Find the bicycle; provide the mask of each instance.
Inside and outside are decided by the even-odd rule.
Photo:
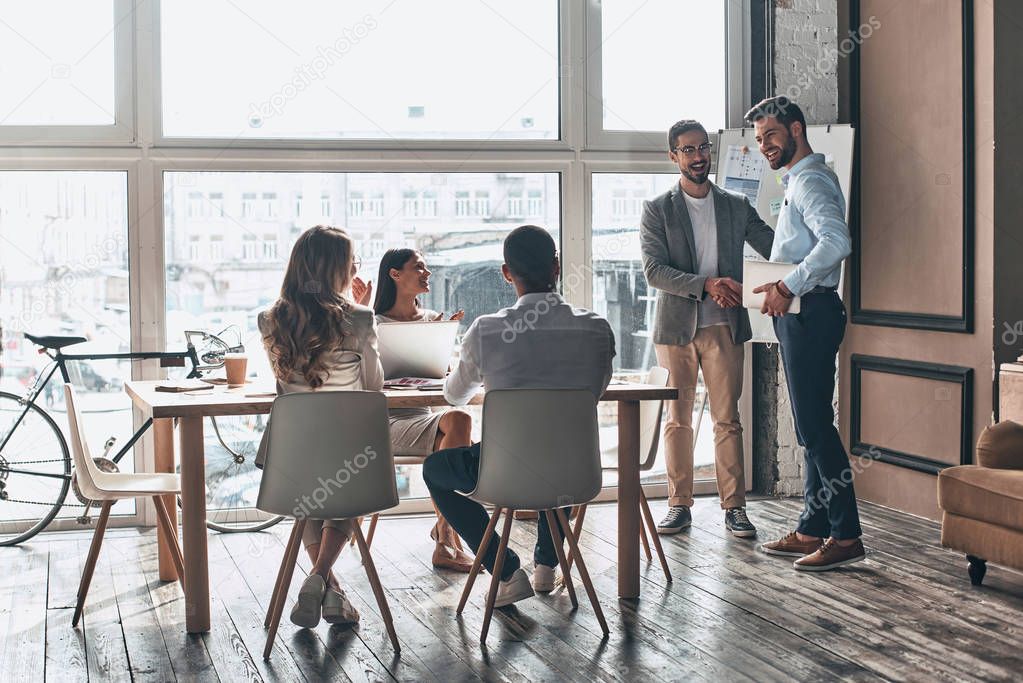
[[[202,331],[185,331],[186,349],[182,351],[66,354],[62,349],[87,341],[83,336],[39,336],[25,333],[25,338],[39,347],[38,353],[47,355],[52,361],[35,379],[23,396],[0,390],[0,542],[0,546],[12,546],[28,540],[45,528],[65,506],[84,508],[75,521],[84,526],[91,522],[89,512],[93,504],[78,491],[68,446],[61,428],[48,410],[36,402],[43,395],[45,405],[53,399],[53,393],[43,392],[58,369],[64,382],[71,382],[68,362],[107,360],[159,360],[162,367],[190,367],[186,379],[200,379],[204,373],[223,367],[225,353],[244,349],[240,345],[231,346],[217,335]],[[224,469],[211,471],[207,462],[207,496],[217,498],[216,490],[220,483],[237,479],[242,475],[257,476],[252,463],[255,454],[248,455],[227,445],[215,418],[210,418],[215,436],[229,455]],[[102,471],[118,471],[118,464],[152,425],[152,418],[148,418],[113,457],[108,457],[116,441],[114,437],[106,439],[102,456],[93,458]],[[245,532],[265,529],[283,520],[280,516],[229,521],[210,518],[208,512],[207,527],[220,532]],[[69,490],[73,490],[79,504],[64,503]]]

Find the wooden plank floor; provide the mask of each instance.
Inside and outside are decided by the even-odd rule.
[[[42,534],[25,547],[0,549],[0,681],[175,681],[324,681],[407,680],[564,681],[665,680],[748,681],[911,680],[916,681],[1019,680],[1023,673],[1023,575],[991,565],[983,589],[970,587],[962,556],[940,548],[938,525],[867,503],[861,507],[869,560],[853,567],[823,575],[796,574],[788,561],[757,553],[754,543],[728,536],[715,501],[702,499],[695,506],[692,530],[663,540],[675,581],[667,585],[658,563],[643,563],[641,601],[616,600],[614,505],[592,506],[581,545],[612,632],[606,643],[578,580],[580,607],[573,613],[563,592],[526,601],[497,615],[486,651],[478,645],[486,580],[480,580],[461,620],[453,616],[465,577],[431,569],[428,518],[384,520],[378,527],[373,553],[403,647],[401,657],[394,657],[356,551],[345,550],[338,568],[363,619],[357,630],[295,628],[285,616],[269,664],[261,659],[265,633],[261,624],[290,526],[256,534],[210,536],[213,631],[198,637],[184,634],[183,598],[177,585],[158,581],[154,530],[114,530],[105,541],[81,628],[72,630],[70,622],[88,534]],[[797,500],[752,501],[749,510],[764,539],[786,531],[800,508]],[[517,521],[512,542],[529,559],[536,525]],[[663,502],[654,502],[655,518],[663,509]],[[302,558],[300,576],[310,565]]]

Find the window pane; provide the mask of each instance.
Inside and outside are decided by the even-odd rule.
[[[656,291],[648,288],[643,271],[639,235],[639,228],[643,202],[668,190],[679,180],[676,174],[593,174],[593,306],[595,311],[608,319],[615,334],[617,345],[616,376],[629,381],[642,381],[647,370],[657,364],[652,337]],[[600,438],[603,464],[613,467],[617,461],[617,404],[600,403]],[[696,479],[714,478],[713,438],[708,407],[705,412],[694,456]],[[664,483],[664,458],[659,456],[653,470],[642,474],[644,483]],[[697,408],[705,395],[701,378],[698,384],[696,398]],[[616,474],[606,471],[604,485],[615,485]],[[698,415],[694,411],[693,424],[697,425]]]
[[[495,5],[471,0],[451,0],[443,3],[402,0],[385,3],[357,0],[333,3],[255,1],[242,4],[228,0],[179,0],[161,3],[163,123],[166,136],[285,138],[556,139],[558,135],[558,0],[531,0]]]
[[[129,352],[130,347],[127,228],[127,176],[124,172],[0,171],[0,325],[3,331],[0,352],[0,390],[23,397],[38,378],[46,377],[51,363],[23,334],[82,336],[88,340],[66,349],[73,354]],[[85,431],[94,457],[104,455],[104,444],[111,435],[116,438],[115,452],[133,433],[131,405],[122,385],[131,372],[127,361],[103,360],[69,363],[69,376],[79,393]],[[0,455],[6,463],[32,462],[33,471],[62,472],[59,447],[40,419],[16,430]],[[41,515],[40,506],[9,501],[40,501],[51,489],[38,477],[11,475],[7,481],[8,501],[0,501],[0,533],[9,533],[12,520],[26,519],[26,515]],[[46,409],[67,438],[69,429],[60,374],[51,377],[37,398],[37,406]],[[77,517],[83,513],[73,493],[68,494],[62,517]],[[0,434],[6,434],[15,421],[5,401],[0,412]],[[122,501],[114,509],[118,515],[134,513],[134,501]],[[121,471],[133,471],[133,460],[130,454],[118,463]],[[54,452],[36,444],[54,444]]]
[[[114,82],[114,0],[86,2],[75,0],[54,0],[41,3],[5,2],[0,27],[0,125],[111,125],[115,123]]]
[[[536,201],[538,214],[530,220],[549,229],[559,241],[560,194],[558,174],[526,174],[274,173],[258,172],[192,173],[165,172],[167,335],[172,345],[182,345],[184,329],[224,330],[230,342],[236,334],[248,349],[250,366],[262,377],[272,377],[256,325],[257,314],[276,300],[292,245],[300,232],[317,223],[330,223],[349,230],[362,261],[361,278],[376,281],[380,258],[388,248],[413,247],[423,252],[431,272],[431,291],[423,297],[422,306],[450,314],[464,308],[463,331],[476,317],[514,303],[516,294],[500,275],[503,238],[522,222],[509,214],[508,197],[526,195]],[[217,419],[233,446],[254,453],[265,418],[255,417]],[[400,489],[404,497],[427,496],[419,468],[401,468],[399,472]],[[254,506],[258,480],[220,488],[236,492],[239,505]],[[213,471],[228,454],[212,436],[206,442],[208,468]],[[273,214],[256,199],[267,196],[319,198],[320,202],[278,202]],[[188,211],[195,195],[220,198],[217,210]]]
[[[726,127],[726,47],[725,0],[651,0],[641,3],[630,0],[601,0],[602,50],[603,126],[606,130],[633,131],[667,131],[673,122],[685,118],[698,119],[709,131]],[[651,82],[659,84],[654,94],[651,90]]]

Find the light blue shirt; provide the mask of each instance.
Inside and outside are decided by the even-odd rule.
[[[851,237],[845,217],[845,201],[836,174],[826,166],[824,154],[813,153],[797,162],[782,179],[786,188],[784,201],[777,222],[770,261],[799,264],[783,281],[790,291],[797,296],[807,293],[816,286],[838,287],[842,262],[851,252]]]

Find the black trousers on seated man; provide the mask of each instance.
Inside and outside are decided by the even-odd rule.
[[[441,450],[431,455],[424,461],[423,478],[439,511],[448,522],[469,545],[473,552],[477,552],[491,518],[482,505],[458,492],[469,493],[475,489],[478,479],[480,451],[480,443],[469,447],[460,447]],[[545,514],[539,514],[538,535],[534,551],[534,562],[551,567],[559,565],[556,553]],[[492,574],[500,541],[499,535],[496,531],[483,555],[482,563]],[[509,546],[502,568],[501,580],[507,580],[520,566],[520,559]],[[559,522],[559,529],[564,537],[565,531]]]
[[[833,403],[837,354],[846,328],[846,311],[835,291],[805,294],[801,299],[801,312],[773,318],[774,327],[780,346],[799,445],[805,446],[805,505],[796,531],[810,536],[848,540],[860,538],[861,531],[849,460],[836,427]]]

